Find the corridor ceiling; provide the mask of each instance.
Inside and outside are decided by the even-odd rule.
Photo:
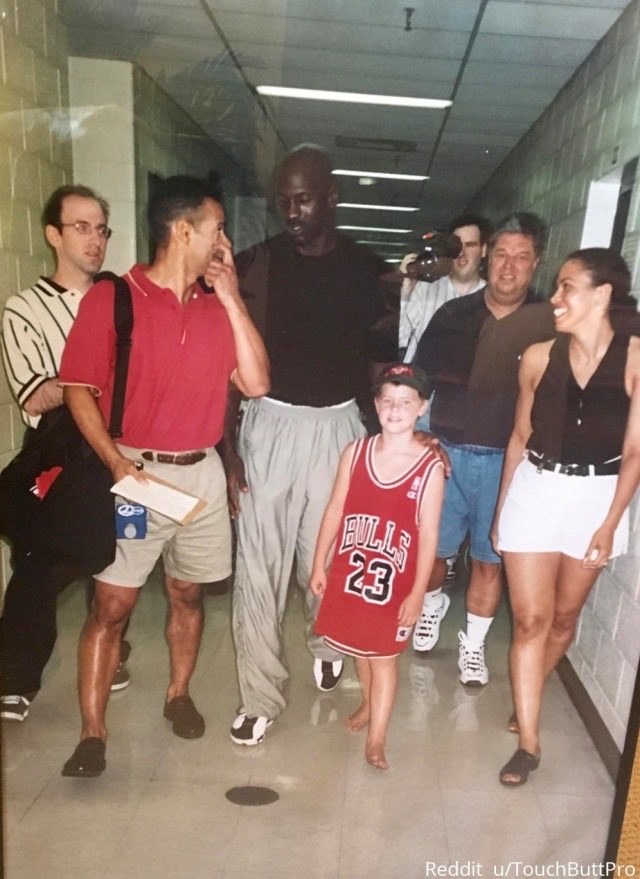
[[[342,202],[417,207],[414,213],[338,208],[338,224],[423,231],[445,223],[465,207],[619,16],[629,0],[398,0],[128,0],[64,0],[59,4],[69,35],[71,54],[133,61],[158,82],[226,152],[233,156],[261,188],[267,190],[272,169],[284,151],[303,141],[322,144],[330,152],[335,168],[430,175],[428,181],[381,181],[363,186],[357,178],[339,178]],[[450,110],[415,109],[265,97],[254,89],[263,84],[453,100]],[[353,232],[356,237],[396,241],[401,253],[407,236]]]

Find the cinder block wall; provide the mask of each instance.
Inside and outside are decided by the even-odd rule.
[[[132,65],[127,62],[79,57],[69,57],[69,96],[73,125],[73,170],[75,182],[92,187],[110,203],[110,225],[114,231],[108,244],[104,267],[117,273],[125,273],[136,260],[136,219],[134,153],[134,130]]]
[[[548,294],[563,257],[580,246],[590,185],[640,154],[640,1],[630,5],[473,201],[473,207],[496,219],[513,209],[533,210],[549,223],[549,243],[538,274],[538,288]],[[575,642],[569,652],[569,658],[620,749],[623,744],[640,650],[640,507],[637,496],[632,509],[632,530],[629,554],[611,563],[599,579],[582,614]],[[640,180],[636,180],[623,250],[633,271],[635,295],[640,294]]]
[[[0,28],[0,306],[14,293],[31,285],[39,275],[52,271],[52,261],[42,236],[40,216],[44,201],[52,190],[72,179],[68,90],[66,32],[56,13],[56,0],[20,0],[20,4],[4,3]],[[4,371],[0,369],[0,468],[6,465],[22,442],[23,424],[6,382]],[[6,548],[0,545],[2,560],[0,571],[0,588],[6,580],[8,563]]]
[[[128,62],[68,56],[65,30],[57,18],[55,0],[21,0],[7,5],[8,17],[0,21],[0,67],[3,77],[0,87],[0,306],[12,293],[29,286],[41,274],[50,274],[54,263],[42,237],[39,218],[45,199],[58,185],[73,181],[91,186],[110,201],[113,232],[104,266],[116,272],[125,272],[135,260],[147,258],[146,209],[148,170],[164,175],[183,173],[205,176],[212,168],[222,174],[228,218],[232,223],[234,203],[243,177],[238,167],[151,78]],[[23,433],[22,419],[0,368],[0,469],[10,460],[20,446]],[[8,577],[8,553],[0,542],[0,596]]]
[[[182,174],[206,177],[213,171],[220,175],[228,230],[233,228],[235,199],[241,180],[241,171],[235,163],[160,86],[141,69],[134,65],[133,74],[135,161],[135,178],[137,213],[136,229],[138,258],[143,261],[148,257],[148,236],[145,210],[148,200],[148,171],[163,176]]]

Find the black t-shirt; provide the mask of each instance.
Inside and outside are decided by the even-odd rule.
[[[368,248],[358,245],[346,236],[338,235],[335,249],[323,256],[303,256],[296,251],[287,235],[283,233],[238,255],[236,261],[242,294],[249,310],[264,339],[271,364],[271,398],[298,405],[331,406],[353,398],[366,398],[368,386],[368,331],[385,313],[382,288],[378,278],[390,268]]]
[[[484,288],[477,292],[450,300],[435,313],[420,340],[413,362],[425,369],[435,393],[431,411],[431,429],[448,442],[506,449],[513,426],[518,389],[519,364],[523,351],[532,344],[550,339],[555,335],[552,306],[546,302],[538,301],[533,293],[529,293],[524,303],[509,315],[498,320],[487,307]]]

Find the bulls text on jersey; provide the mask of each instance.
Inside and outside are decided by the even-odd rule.
[[[350,549],[359,548],[379,553],[389,559],[400,573],[404,571],[411,542],[411,535],[402,529],[395,540],[396,523],[387,520],[383,536],[379,516],[364,514],[347,515],[344,520],[342,541],[338,551],[342,553]]]

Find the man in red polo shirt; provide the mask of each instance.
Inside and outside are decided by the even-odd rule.
[[[231,246],[225,234],[223,209],[209,194],[205,183],[186,176],[164,179],[148,203],[150,236],[157,244],[156,260],[149,266],[136,265],[124,276],[131,290],[134,320],[122,436],[116,445],[107,432],[114,380],[115,334],[113,319],[114,287],[108,280],[95,285],[85,296],[65,349],[60,370],[65,400],[86,439],[111,471],[115,483],[127,475],[145,479],[136,465],[208,501],[205,509],[184,527],[148,509],[145,538],[118,540],[115,562],[97,575],[94,603],[81,636],[79,656],[79,689],[82,724],[81,741],[63,769],[63,776],[98,776],[105,768],[106,735],[105,714],[110,685],[118,660],[119,634],[137,602],[137,596],[159,556],[163,556],[169,605],[167,628],[171,673],[163,712],[177,735],[188,739],[203,736],[205,724],[189,695],[188,687],[198,654],[203,618],[200,583],[224,579],[231,571],[230,531],[224,471],[214,448],[221,438],[229,378],[247,396],[260,396],[270,389],[266,351],[240,297]],[[216,295],[207,295],[196,281],[203,274]]]

